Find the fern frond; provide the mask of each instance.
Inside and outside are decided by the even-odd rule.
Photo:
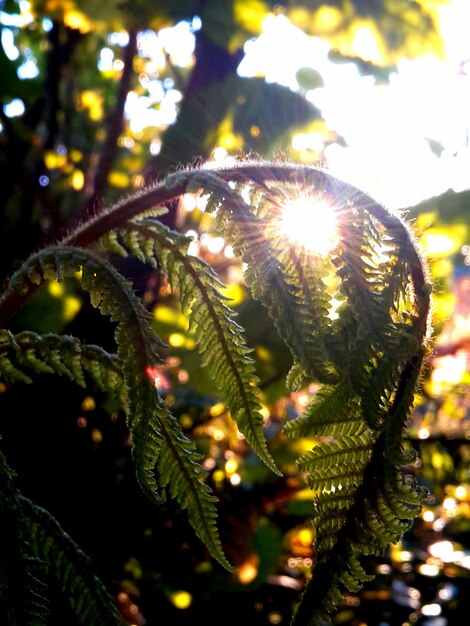
[[[384,330],[388,325],[390,321],[388,308],[384,307],[380,296],[384,288],[383,272],[381,262],[377,260],[377,251],[373,248],[380,243],[372,217],[367,213],[353,208],[342,212],[338,221],[338,228],[340,235],[340,241],[336,249],[336,256],[334,260],[338,274],[341,279],[340,289],[345,295],[349,303],[353,306],[359,326],[363,328],[367,325],[368,335],[376,345],[381,345]]]
[[[419,511],[423,496],[422,488],[398,480],[401,466],[406,459],[403,449],[407,418],[418,379],[421,360],[419,348],[425,337],[429,305],[429,296],[422,264],[405,225],[366,195],[325,173],[304,168],[297,174],[285,167],[268,164],[263,168],[243,168],[221,173],[222,183],[213,172],[201,175],[202,185],[218,199],[216,224],[246,264],[245,279],[254,297],[264,304],[293,357],[293,366],[286,382],[294,388],[301,388],[314,372],[306,346],[316,332],[315,344],[329,372],[338,376],[328,379],[325,372],[315,372],[314,379],[323,384],[308,408],[300,417],[288,423],[284,430],[289,436],[320,437],[318,445],[298,460],[299,468],[306,473],[307,484],[314,490],[315,560],[312,576],[293,621],[293,626],[319,624],[336,609],[348,589],[358,589],[368,577],[360,561],[362,554],[379,554],[400,537]],[[286,254],[290,244],[274,235],[268,206],[284,183],[308,187],[307,180],[317,192],[328,197],[340,193],[342,205],[337,207],[339,242],[332,256],[337,286],[335,297],[341,303],[334,321],[327,321],[329,292],[317,281],[322,279],[319,266],[302,264],[299,258]],[[315,283],[323,294],[318,301],[311,299],[308,309],[301,307],[309,298],[308,288]],[[310,319],[316,315],[324,319],[319,332]],[[247,172],[252,188],[242,176]]]
[[[342,383],[335,386],[324,385],[316,392],[312,401],[300,416],[285,424],[283,431],[290,437],[308,437],[313,436],[318,437],[331,436],[335,437],[347,435],[359,435],[366,430],[367,426],[360,411],[358,401],[348,384]]]
[[[343,437],[330,441],[323,442],[315,447],[310,451],[301,456],[296,462],[299,468],[308,473],[324,469],[334,471],[337,466],[346,465],[350,462],[355,466],[364,466],[370,456],[372,446],[374,442],[365,434],[357,436]]]
[[[115,337],[117,346],[117,355],[122,365],[127,397],[127,419],[131,437],[138,481],[144,492],[155,500],[161,500],[157,489],[168,484],[168,477],[171,477],[170,493],[187,506],[190,523],[195,523],[195,531],[206,544],[211,554],[225,566],[230,567],[222,553],[214,521],[217,515],[214,500],[208,497],[208,486],[201,482],[202,470],[196,461],[197,455],[175,439],[176,423],[181,432],[181,426],[164,409],[164,404],[147,374],[147,369],[162,362],[161,352],[165,346],[151,329],[151,316],[134,293],[131,286],[108,262],[87,250],[58,246],[45,249],[32,257],[17,271],[12,280],[13,284],[27,287],[32,277],[39,282],[45,277],[61,280],[66,277],[75,276],[80,278],[81,286],[89,292],[92,304],[116,323]],[[165,445],[173,450],[169,467],[160,459]],[[165,466],[166,473],[160,478],[157,468]],[[184,491],[191,485],[191,499]],[[182,472],[185,480],[181,481]]]
[[[346,592],[361,588],[364,582],[373,578],[373,574],[367,574],[361,562],[364,555],[382,555],[389,545],[399,540],[418,514],[424,495],[420,489],[411,489],[416,504],[410,506],[397,495],[396,486],[387,484],[392,472],[383,472],[384,461],[383,452],[384,436],[369,448],[369,458],[365,459],[365,452],[348,455],[342,448],[343,463],[340,467],[332,465],[330,470],[330,482],[319,480],[323,472],[310,465],[309,483],[320,490],[313,500],[313,517],[315,529],[315,562],[312,579],[307,585],[301,602],[292,622],[294,626],[307,625],[318,625],[340,605]],[[341,467],[354,474],[354,479],[345,481],[340,475]],[[388,497],[391,491],[394,495],[392,500]],[[339,453],[335,447],[332,454]],[[331,486],[336,487],[331,494]],[[319,452],[320,458],[326,457]]]
[[[44,563],[35,557],[28,542],[28,538],[26,530],[26,521],[22,507],[19,492],[15,484],[15,475],[8,465],[3,452],[0,451],[0,525],[1,529],[0,552],[0,622],[11,626],[47,626],[49,615]]]
[[[424,351],[420,350],[402,369],[396,372],[393,395],[381,433],[367,427],[362,411],[363,404],[348,384],[321,388],[304,414],[284,427],[288,434],[319,435],[323,438],[315,447],[297,460],[298,467],[306,474],[306,481],[315,494],[313,500],[313,521],[315,529],[315,558],[312,581],[308,583],[293,622],[293,626],[318,625],[338,607],[347,591],[361,588],[366,575],[359,561],[363,555],[382,555],[391,543],[397,542],[410,527],[419,514],[427,492],[411,479],[401,477],[400,466],[404,460],[403,447],[406,419],[411,407]],[[356,434],[351,429],[355,424],[359,428]],[[339,423],[335,427],[335,417]]]
[[[259,300],[268,311],[280,335],[292,354],[295,363],[305,371],[308,378],[324,383],[332,383],[338,378],[327,351],[329,296],[321,280],[321,273],[309,271],[310,257],[300,255],[280,234],[270,220],[259,217],[241,198],[235,199],[229,187],[225,192],[230,201],[222,201],[219,207],[216,222],[235,252],[247,264],[244,278],[254,299]]]
[[[289,240],[282,231],[282,223],[285,218],[284,212],[289,205],[298,198],[298,190],[283,187],[282,193],[275,189],[261,191],[256,186],[247,191],[245,187],[242,197],[248,198],[263,231],[258,236],[265,239],[270,248],[270,252],[276,256],[296,298],[299,323],[303,325],[305,352],[304,358],[300,360],[300,354],[293,353],[295,376],[288,375],[287,384],[293,383],[297,389],[313,379],[323,383],[332,383],[338,380],[337,368],[333,365],[330,354],[331,326],[330,312],[331,296],[323,279],[328,276],[328,265],[321,256],[310,251],[305,247]],[[311,212],[323,210],[315,203],[315,196],[305,195],[302,200],[310,204]],[[303,382],[298,376],[303,371]]]
[[[203,541],[212,556],[229,571],[233,569],[224,555],[216,526],[217,512],[215,504],[218,500],[204,482],[207,473],[200,464],[201,456],[197,451],[194,444],[184,435],[181,425],[169,412],[164,402],[154,391],[150,389],[147,407],[152,410],[153,419],[134,422],[131,431],[133,445],[132,452],[141,487],[150,499],[160,502],[166,497],[165,489],[168,489],[170,496],[177,500],[182,508],[187,510],[189,520],[199,538]]]
[[[338,503],[344,504],[344,498],[350,498],[362,483],[364,474],[365,468],[371,457],[375,439],[365,430],[361,435],[343,436],[331,441],[321,441],[314,448],[297,459],[296,464],[301,471],[305,472],[307,483],[312,490],[318,492],[313,504],[315,524],[325,518],[325,514],[328,519],[333,515]],[[340,523],[344,523],[347,511],[342,510]],[[338,497],[332,497],[331,493],[338,494]],[[322,498],[325,494],[329,494],[327,499]],[[317,545],[321,546],[321,541],[317,541]],[[320,509],[316,510],[319,503]],[[331,508],[326,510],[327,505]]]
[[[362,410],[367,423],[375,429],[385,418],[390,408],[397,380],[405,364],[418,350],[418,343],[408,324],[401,323],[395,325],[394,333],[388,336],[388,344],[386,350],[373,360],[373,367],[368,369],[368,375],[360,389]]]
[[[403,434],[407,426],[407,422],[410,412],[415,400],[415,395],[418,387],[423,361],[426,354],[426,350],[425,346],[421,346],[415,355],[409,359],[401,374],[400,383],[396,391],[390,411],[386,432],[386,456],[388,461],[395,465],[401,465],[406,461],[406,457],[403,452]]]
[[[91,380],[96,383],[101,390],[114,393],[119,398],[123,393],[123,383],[120,363],[116,356],[108,353],[99,346],[82,344],[77,338],[69,336],[49,333],[42,335],[29,331],[24,331],[14,335],[9,331],[0,329],[0,377],[9,380],[15,378],[24,382],[31,382],[34,373],[45,373],[65,376],[82,387],[86,387],[85,372],[89,375]],[[11,374],[12,366],[15,374]]]
[[[20,369],[14,365],[9,357],[4,353],[0,353],[0,372],[2,380],[13,383],[14,382],[23,382],[29,384],[33,382],[33,379]]]
[[[88,246],[108,231],[104,243],[110,252],[133,256],[164,270],[190,319],[204,366],[212,373],[240,429],[263,461],[277,471],[264,440],[254,363],[230,308],[220,295],[221,284],[215,272],[187,253],[188,240],[151,220],[132,221],[143,215],[143,210],[197,189],[209,194],[209,205],[215,214],[214,224],[246,265],[245,280],[254,298],[263,304],[290,353],[292,366],[286,382],[295,390],[314,380],[322,385],[303,414],[284,427],[289,436],[315,437],[314,447],[297,461],[313,492],[314,566],[291,626],[317,626],[332,615],[348,590],[357,591],[370,577],[363,560],[368,555],[380,555],[408,529],[420,510],[427,492],[402,470],[410,459],[405,449],[406,428],[424,357],[429,311],[429,293],[423,264],[405,224],[362,192],[316,168],[243,163],[234,168],[177,172],[160,185],[116,206],[103,217],[78,228],[66,241]],[[90,292],[91,302],[116,323],[117,356],[120,361],[128,403],[128,419],[138,480],[146,494],[157,500],[168,494],[187,510],[190,522],[216,558],[227,568],[215,527],[215,499],[206,484],[198,453],[147,378],[147,367],[160,363],[164,346],[151,330],[151,319],[126,282],[105,260],[83,250],[58,246],[32,256],[13,277],[0,305],[4,320],[44,278],[62,278],[80,272],[82,286]],[[308,191],[309,186],[321,197],[340,196],[341,206],[335,206],[340,241],[325,263],[286,241],[277,230],[276,213],[282,186]],[[31,371],[58,372],[60,366],[34,349],[24,351],[15,337],[11,347],[0,351],[0,367],[6,380],[28,380]],[[333,273],[333,282],[326,284],[325,270]],[[335,317],[330,315],[334,297]]]
[[[400,307],[409,277],[406,263],[397,252],[396,245],[387,235],[379,232],[371,216],[353,209],[344,212],[340,225],[341,238],[334,261],[341,279],[339,290],[346,296],[347,306],[342,312],[336,324],[336,337],[342,337],[347,327],[348,331],[346,345],[350,354],[346,357],[348,375],[351,384],[361,399],[365,419],[369,427],[379,429],[390,406],[390,401],[400,369],[417,349],[417,340],[413,337],[411,319],[406,310]],[[340,349],[336,355],[336,360],[345,358]]]
[[[235,312],[226,304],[226,300],[219,290],[223,286],[213,269],[202,260],[187,254],[188,239],[152,220],[144,220],[129,226],[133,234],[132,240],[134,247],[138,247],[147,262],[160,265],[162,271],[167,274],[174,292],[178,294],[183,311],[190,316],[190,329],[193,333],[202,359],[202,365],[208,368],[215,384],[220,390],[234,420],[249,444],[268,467],[280,474],[268,450],[263,431],[263,419],[257,386],[258,382],[254,361],[250,354],[252,350],[246,346],[242,327],[234,320]],[[128,239],[122,238],[123,248],[128,249]]]
[[[322,268],[321,260],[316,258],[298,246],[289,245],[286,250],[280,257],[283,267],[296,277],[300,288],[299,301],[299,314],[305,321],[307,333],[305,340],[309,350],[308,359],[305,363],[296,363],[304,371],[305,381],[309,382],[314,379],[326,384],[338,381],[338,372],[331,359],[331,321],[329,317],[331,302],[331,296],[328,292],[323,279],[328,274],[327,270]],[[296,380],[294,389],[299,389],[303,384]],[[286,249],[279,240],[279,250]],[[286,382],[289,384],[290,380],[289,374]]]
[[[20,497],[21,504],[26,523],[27,539],[34,555],[44,563],[49,579],[54,581],[69,605],[78,622],[87,626],[123,626],[127,623],[121,616],[114,601],[99,578],[93,572],[92,562],[61,527],[48,511],[34,504],[28,498]]]
[[[396,477],[395,480],[389,479],[385,482],[383,495],[387,504],[395,515],[402,520],[409,519],[412,523],[419,514],[421,510],[423,502],[427,496],[425,491],[421,492],[415,489],[413,490],[407,489],[406,485],[403,481],[402,474],[393,469]]]
[[[382,555],[389,545],[398,541],[409,528],[420,511],[428,492],[411,480],[402,478],[399,465],[404,433],[404,420],[410,409],[410,391],[415,388],[421,360],[418,356],[410,361],[400,379],[388,417],[385,430],[378,437],[375,431],[367,429],[356,435],[335,435],[333,440],[323,440],[309,452],[301,456],[297,461],[299,468],[306,472],[307,483],[316,493],[313,500],[313,518],[315,529],[315,561],[312,580],[308,584],[293,622],[294,626],[320,624],[322,619],[336,609],[347,591],[360,588],[366,579],[360,560],[363,555]],[[332,389],[324,389],[317,393],[323,395],[317,403],[316,417],[325,421],[328,407],[327,399],[334,396]],[[354,406],[360,408],[356,398]],[[311,585],[315,590],[315,596],[311,592]]]

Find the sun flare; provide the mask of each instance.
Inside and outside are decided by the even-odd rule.
[[[291,241],[300,245],[310,252],[321,255],[327,255],[337,243],[338,237],[336,217],[331,206],[324,199],[309,196],[298,198],[284,205],[280,222],[280,230]]]

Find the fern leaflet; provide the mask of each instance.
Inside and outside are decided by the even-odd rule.
[[[10,626],[47,626],[49,611],[48,611],[47,588],[45,581],[45,564],[32,553],[28,540],[27,527],[27,521],[24,515],[19,493],[14,482],[14,474],[7,464],[5,457],[0,450],[0,521],[2,531],[0,545],[0,614],[1,622]]]
[[[130,248],[130,252],[136,254],[137,248],[145,260],[159,265],[168,276],[174,292],[178,293],[183,311],[190,316],[190,329],[194,334],[202,359],[203,366],[208,367],[215,383],[222,391],[233,418],[236,422],[240,431],[257,454],[276,474],[280,473],[268,451],[262,428],[263,420],[257,389],[258,381],[250,348],[246,347],[241,328],[234,319],[235,312],[227,305],[219,290],[223,286],[212,268],[200,259],[187,254],[188,239],[151,219],[129,225],[133,236],[124,236],[121,243],[114,233],[106,238],[116,241],[122,249]]]
[[[204,473],[198,462],[200,457],[192,447],[187,445],[179,422],[163,409],[163,403],[147,375],[147,368],[163,362],[160,353],[165,346],[153,332],[150,323],[150,315],[134,293],[129,283],[107,262],[89,251],[71,247],[49,247],[32,256],[14,275],[11,282],[14,287],[24,291],[33,280],[38,285],[44,277],[58,280],[72,276],[80,277],[81,286],[89,292],[92,304],[117,324],[115,334],[118,358],[122,364],[122,370],[126,387],[128,424],[133,442],[133,454],[136,464],[137,478],[144,492],[159,502],[158,488],[168,485],[170,475],[175,484],[171,484],[170,493],[187,507],[190,522],[195,524],[194,529],[214,557],[225,567],[231,569],[222,551],[215,524],[216,516],[215,499],[209,496],[207,486],[200,480]],[[163,449],[163,443],[172,451],[170,456],[165,450],[165,461],[158,459]],[[163,485],[159,481],[158,467],[165,468],[166,472],[162,477]],[[188,484],[191,488],[188,498]]]
[[[123,393],[123,383],[120,362],[115,355],[108,353],[99,346],[82,344],[78,339],[74,337],[49,333],[42,335],[29,331],[24,331],[14,335],[9,331],[0,329],[0,377],[7,381],[13,382],[17,380],[29,383],[33,382],[31,376],[37,373],[63,375],[82,387],[86,386],[85,376],[89,375],[101,390],[113,393],[124,402]]]
[[[70,608],[80,623],[89,626],[124,626],[126,623],[119,613],[113,598],[109,594],[100,579],[94,575],[90,560],[61,527],[48,511],[34,504],[27,498],[21,496],[21,503],[26,522],[27,534],[27,539],[36,558],[40,559],[45,565],[49,579],[54,580],[63,595],[68,601]]]

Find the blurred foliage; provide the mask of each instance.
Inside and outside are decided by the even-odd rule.
[[[278,2],[255,0],[105,0],[33,0],[29,2],[0,1],[2,41],[13,45],[0,47],[0,208],[0,264],[2,281],[30,251],[56,239],[76,223],[123,195],[150,184],[170,170],[200,161],[256,154],[263,158],[282,156],[321,164],[323,151],[296,151],[291,144],[296,132],[317,132],[325,145],[344,141],[303,96],[324,81],[314,68],[298,68],[296,91],[265,81],[263,76],[245,79],[236,74],[246,43],[260,34],[265,17],[282,14],[309,35],[323,38],[331,47],[330,58],[339,63],[352,62],[378,83],[386,81],[400,59],[442,53],[438,17],[445,0],[303,0]],[[0,389],[2,443],[27,495],[50,510],[92,558],[130,624],[219,623],[222,611],[225,624],[285,624],[307,574],[311,557],[310,499],[292,461],[301,451],[280,435],[280,424],[296,413],[315,388],[288,397],[283,380],[291,364],[276,331],[244,290],[241,267],[215,238],[202,198],[189,196],[185,205],[172,206],[163,220],[184,232],[193,231],[198,254],[217,267],[226,280],[255,354],[270,420],[266,430],[276,458],[281,460],[285,478],[272,477],[238,437],[196,359],[186,321],[176,309],[169,288],[153,269],[118,260],[119,269],[131,279],[154,316],[154,324],[171,345],[169,361],[160,374],[172,409],[200,448],[211,457],[210,481],[222,504],[226,550],[239,566],[239,580],[234,583],[210,562],[181,515],[169,503],[157,511],[144,500],[135,485],[125,427],[112,402],[96,389],[91,402],[81,389],[45,377],[33,388]],[[434,289],[435,333],[443,336],[424,382],[411,432],[421,445],[423,479],[437,497],[410,542],[429,536],[435,520],[443,520],[438,529],[468,538],[470,511],[468,367],[457,359],[470,340],[470,309],[455,312],[464,299],[461,279],[469,259],[470,192],[450,192],[407,209],[428,260]],[[112,346],[113,336],[74,286],[51,287],[39,291],[12,323],[13,330],[32,329],[43,333],[52,328]],[[402,625],[414,608],[392,602],[390,572],[358,600],[353,598],[336,622],[346,624],[367,618]],[[408,563],[394,553],[387,564],[396,577],[405,576]],[[459,606],[446,605],[450,623],[465,614],[464,585]],[[25,107],[22,114],[8,117],[5,107],[19,98]],[[23,431],[30,435],[20,450],[16,444]],[[442,561],[435,585],[446,580]],[[57,608],[56,624],[64,622],[59,601]],[[34,69],[25,79],[20,71],[27,66]],[[437,358],[447,358],[444,375]]]

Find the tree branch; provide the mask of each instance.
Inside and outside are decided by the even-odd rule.
[[[106,190],[108,183],[108,177],[116,157],[118,140],[124,128],[124,112],[127,95],[130,89],[133,75],[133,63],[134,57],[137,51],[137,29],[129,29],[129,41],[124,54],[124,65],[116,96],[116,103],[108,118],[106,126],[107,130],[105,139],[100,151],[100,156],[94,172],[92,176],[92,181],[86,185],[86,195],[84,205],[79,215],[84,215],[86,209],[99,197],[103,195]]]

